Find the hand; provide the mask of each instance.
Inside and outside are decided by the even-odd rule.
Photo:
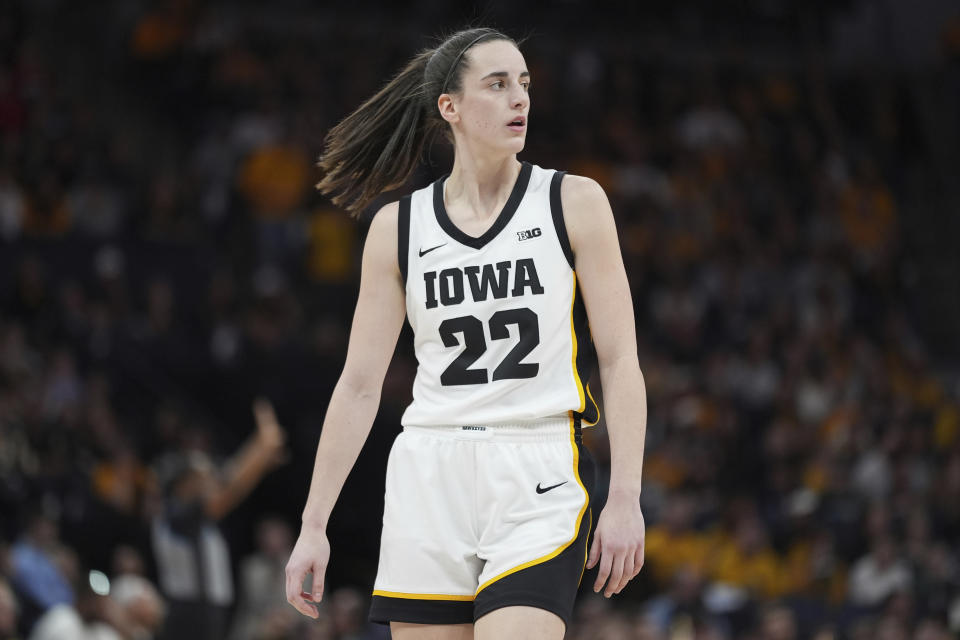
[[[330,549],[325,531],[304,526],[286,566],[286,594],[288,602],[301,613],[315,619],[319,616],[316,608],[312,605],[320,602],[323,594],[325,571],[329,561]],[[302,592],[302,586],[307,574],[312,574],[312,592],[308,593]]]
[[[638,574],[644,563],[645,522],[637,498],[626,494],[611,494],[599,518],[588,559],[587,568],[593,568],[599,560],[600,567],[594,587],[595,593],[604,590],[604,596],[608,598],[615,593],[619,593],[633,577]]]
[[[266,452],[271,453],[272,463],[279,464],[283,462],[285,457],[284,446],[287,435],[279,424],[271,403],[264,398],[256,398],[253,407],[257,428],[257,439],[259,444]]]

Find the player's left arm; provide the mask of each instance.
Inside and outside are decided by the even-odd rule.
[[[600,564],[594,591],[603,589],[606,597],[619,592],[641,569],[644,559],[645,526],[639,503],[647,412],[645,384],[638,362],[635,324],[632,299],[621,254],[613,213],[603,189],[592,179],[569,175],[561,182],[561,197],[566,228],[575,258],[575,269],[582,293],[597,354],[604,395],[604,411],[610,440],[611,474],[608,500],[599,518],[588,560],[588,568]]]

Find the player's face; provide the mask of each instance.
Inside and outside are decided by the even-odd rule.
[[[508,41],[498,40],[479,44],[468,50],[469,66],[463,75],[460,95],[453,97],[460,120],[454,126],[472,145],[477,144],[516,154],[523,149],[528,124],[530,75],[522,55],[515,45]]]

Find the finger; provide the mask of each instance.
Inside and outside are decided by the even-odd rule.
[[[297,570],[288,567],[286,574],[286,593],[288,602],[298,611],[304,615],[314,618],[318,615],[314,607],[309,604],[302,596],[302,584],[306,577],[307,573],[306,569]]]
[[[639,573],[642,568],[644,564],[645,558],[645,554],[644,545],[640,544],[636,550],[634,556],[634,573],[632,577],[634,577]]]
[[[291,577],[291,574],[288,574],[286,588],[288,601],[297,611],[306,616],[313,617],[315,613],[310,605],[303,599],[301,589],[295,584],[302,584],[302,581],[305,576],[305,571],[298,574],[302,576],[299,581]]]
[[[258,397],[254,403],[254,412],[257,423],[261,425],[272,425],[277,424],[276,416],[272,404],[266,399],[262,397]]]
[[[622,590],[629,582],[635,574],[634,569],[634,553],[629,552],[624,554],[623,572],[620,581],[615,590],[615,593],[619,594]]]
[[[315,603],[320,603],[324,592],[324,580],[325,572],[322,567],[314,566],[313,571],[312,594],[312,601]]]
[[[589,554],[586,566],[587,569],[592,569],[596,564],[601,554],[601,540],[599,535],[595,535]]]
[[[610,574],[612,562],[611,554],[607,552],[602,552],[600,555],[598,574],[594,586],[594,591],[599,592],[604,586]]]
[[[604,596],[608,598],[615,593],[619,585],[623,575],[624,567],[624,554],[618,552],[611,562],[611,570],[609,580],[604,591]]]
[[[303,583],[302,581],[305,577],[305,573],[301,573],[288,564],[285,570],[285,589],[287,601],[294,606],[295,594],[299,592],[299,588],[294,587],[294,585]]]

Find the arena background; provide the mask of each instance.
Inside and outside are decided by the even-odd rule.
[[[325,406],[344,359],[366,221],[356,224],[315,192],[316,160],[325,132],[435,36],[471,24],[493,25],[520,39],[533,78],[531,124],[523,159],[595,178],[612,201],[631,284],[650,407],[643,500],[647,522],[647,567],[612,603],[584,595],[568,639],[753,638],[944,638],[960,631],[960,178],[960,10],[950,0],[584,2],[351,2],[186,0],[132,1],[3,0],[0,11],[0,638],[28,638],[33,620],[56,602],[35,601],[17,552],[37,514],[58,527],[41,547],[71,589],[59,600],[79,602],[90,569],[158,578],[148,520],[163,499],[161,462],[194,447],[223,464],[254,434],[253,399],[270,398],[286,433],[286,457],[219,526],[230,547],[237,595],[235,638],[382,638],[360,620],[376,566],[386,456],[408,397],[416,364],[405,332],[386,380],[379,417],[329,524],[333,553],[321,623],[309,622],[284,605],[279,573],[302,509]],[[422,186],[449,170],[450,149],[436,147],[408,188]],[[609,460],[602,423],[587,439],[602,467]],[[269,579],[247,583],[243,567],[257,560]],[[265,518],[275,518],[269,543],[255,534]]]

